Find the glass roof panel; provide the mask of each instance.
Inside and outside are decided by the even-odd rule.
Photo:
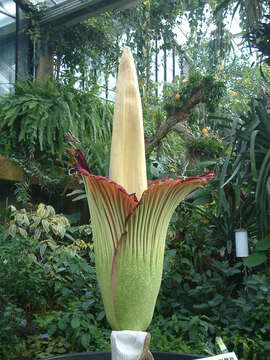
[[[0,28],[1,28],[15,22],[16,10],[16,5],[14,1],[10,0],[0,0]]]
[[[0,29],[5,26],[13,22],[15,22],[15,19],[11,17],[5,15],[0,12]]]
[[[1,16],[6,15],[15,17],[16,15],[16,5],[14,1],[12,0],[0,0],[0,12]]]

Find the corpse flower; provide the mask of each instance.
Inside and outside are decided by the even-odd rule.
[[[150,324],[161,282],[166,235],[170,219],[179,202],[195,189],[205,184],[214,176],[212,172],[199,177],[165,179],[153,182],[147,189],[147,184],[142,109],[135,67],[130,50],[126,48],[123,53],[120,63],[115,104],[109,178],[91,174],[81,151],[77,151],[77,171],[82,174],[89,206],[94,239],[97,277],[105,308],[107,318],[113,330],[126,330],[145,331]]]

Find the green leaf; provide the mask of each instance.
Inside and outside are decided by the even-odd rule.
[[[257,251],[255,252],[260,251],[264,251],[269,249],[270,247],[270,234],[269,236],[258,242],[257,242],[255,250]]]
[[[49,224],[47,220],[44,219],[40,222],[42,222],[43,229],[44,229],[46,233],[49,233],[50,229],[49,228]]]
[[[16,235],[17,230],[17,226],[15,224],[11,224],[8,230],[9,235],[10,235],[14,238]]]
[[[21,236],[25,238],[28,236],[26,235],[28,235],[26,230],[20,227],[18,229]]]
[[[197,206],[202,205],[209,204],[213,199],[211,194],[205,194],[207,195],[202,195],[204,196],[199,197],[193,201],[192,205]]]
[[[105,313],[106,312],[102,311],[98,314],[97,319],[97,321],[99,321],[103,320],[105,316]]]
[[[238,162],[237,166],[235,163],[235,168],[231,176],[223,183],[222,188],[226,186],[237,174],[239,170],[241,167],[241,159],[239,156]]]
[[[40,228],[38,228],[35,230],[34,237],[36,240],[40,240],[39,239],[41,235],[42,231]]]
[[[221,212],[222,206],[225,202],[221,200],[225,198],[224,192],[224,188],[225,179],[227,172],[228,167],[232,156],[232,149],[227,156],[223,165],[219,180],[218,195],[218,196],[221,201],[219,201],[218,210],[218,214]],[[234,138],[237,126],[237,118],[235,118],[232,127],[231,133],[230,146],[227,148],[233,148]]]
[[[82,345],[85,349],[86,350],[88,349],[90,340],[90,335],[85,333],[85,334],[82,335],[81,339],[81,343]]]
[[[248,267],[248,268],[252,268],[260,265],[264,263],[267,259],[266,255],[263,253],[259,252],[255,252],[248,257],[244,259],[244,265]]]
[[[270,195],[270,176],[269,176],[266,183],[266,187],[269,197]]]
[[[40,245],[40,253],[41,257],[43,257],[47,248],[47,244],[45,243],[44,243]]]
[[[257,134],[260,131],[258,130],[254,130],[251,135],[250,142],[250,153],[251,169],[252,177],[254,181],[256,181],[258,176],[256,166],[255,146],[255,142]]]
[[[73,202],[78,201],[84,199],[86,199],[86,194],[81,194],[83,195],[80,195],[72,199]]]
[[[85,194],[85,191],[83,190],[77,189],[73,191],[72,192],[67,194],[66,196],[68,197],[73,196],[79,194]]]
[[[48,329],[48,333],[51,337],[57,330],[57,328],[55,324],[51,324]]]
[[[58,325],[59,329],[64,330],[67,328],[67,325],[65,321],[64,320],[60,320],[58,323]]]
[[[80,328],[80,319],[76,317],[74,317],[71,321],[71,327],[74,329],[78,328],[79,326]]]
[[[208,300],[208,304],[212,307],[215,307],[221,303],[222,303],[222,302],[224,298],[224,297],[219,294],[216,294],[213,299],[212,298],[209,302]]]

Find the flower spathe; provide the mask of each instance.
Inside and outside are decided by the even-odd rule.
[[[214,177],[212,171],[198,177],[167,179],[153,182],[143,193],[139,202],[135,194],[128,194],[124,188],[108,178],[93,175],[89,172],[85,159],[80,151],[77,151],[77,171],[82,174],[90,210],[94,241],[97,276],[105,308],[107,318],[113,330],[134,330],[141,331],[146,330],[151,321],[161,282],[166,235],[170,219],[177,205],[189,194],[197,188],[202,186]]]
[[[86,161],[81,152],[77,150],[77,170],[82,174],[90,210],[94,241],[97,276],[105,308],[107,318],[113,330],[124,330],[141,331],[146,330],[151,321],[161,282],[166,234],[170,219],[179,202],[195,189],[204,184],[213,177],[213,173],[209,173],[202,176],[185,179],[168,179],[154,182],[147,188],[145,153],[142,109],[135,64],[130,50],[126,48],[123,52],[119,68],[113,124],[110,165],[110,179],[91,174],[87,167]]]

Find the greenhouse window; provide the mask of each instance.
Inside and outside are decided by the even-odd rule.
[[[20,78],[24,78],[29,74],[30,58],[30,44],[27,38],[26,32],[24,30],[26,26],[26,21],[23,9],[13,0],[0,0],[0,95],[2,95],[13,91],[13,87],[16,80]]]
[[[15,81],[19,79],[24,79],[31,74],[31,69],[33,69],[33,60],[32,45],[27,35],[27,23],[25,15],[27,4],[21,5],[20,1],[6,0],[0,0],[0,96],[13,91]],[[42,26],[72,23],[77,23],[87,18],[112,9],[129,7],[135,4],[136,0],[89,0],[85,1],[77,0],[46,0],[42,2],[47,8],[41,20]],[[40,5],[41,1],[31,0],[32,5]]]

